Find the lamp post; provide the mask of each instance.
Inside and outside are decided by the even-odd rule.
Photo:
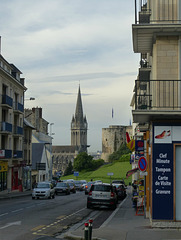
[[[33,97],[29,97],[31,98],[27,98],[23,99],[26,101],[31,100],[29,101],[34,100],[36,99]]]

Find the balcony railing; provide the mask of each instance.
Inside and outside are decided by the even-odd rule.
[[[135,83],[135,110],[146,110],[165,111],[176,111],[181,110],[181,80],[141,80],[136,80]]]
[[[13,152],[13,158],[22,158],[23,156],[23,151],[15,150]]]
[[[12,150],[2,149],[0,151],[0,159],[5,159],[13,157],[12,156]]]
[[[160,24],[158,23],[165,24],[179,24],[181,23],[181,19],[178,19],[178,11],[177,9],[179,8],[178,1],[168,0],[164,2],[163,0],[159,0],[150,2],[146,0],[135,0],[135,24]],[[155,7],[154,8],[154,9],[151,8]]]
[[[7,106],[13,107],[13,99],[7,95],[2,95],[2,104],[9,105]]]
[[[11,132],[12,134],[12,124],[11,124],[7,122],[1,122],[1,131],[4,132]]]
[[[17,103],[19,102],[14,102],[14,110],[16,111],[23,112],[24,111],[24,107],[23,104]]]
[[[14,125],[14,134],[19,135],[23,135],[23,128],[18,126]]]

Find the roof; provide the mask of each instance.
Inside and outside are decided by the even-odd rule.
[[[24,118],[24,124],[28,127],[33,128],[31,129],[35,129],[35,128],[29,121]]]
[[[32,169],[36,169],[36,163],[40,163],[42,158],[43,148],[44,150],[45,144],[43,143],[32,143]]]

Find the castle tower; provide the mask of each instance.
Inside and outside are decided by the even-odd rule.
[[[83,116],[83,110],[81,97],[80,84],[79,87],[78,93],[76,106],[75,115],[73,115],[71,125],[71,145],[73,146],[77,146],[79,152],[83,151],[87,152],[87,130],[88,126],[86,118],[86,116]]]

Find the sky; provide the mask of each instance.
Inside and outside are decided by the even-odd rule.
[[[88,123],[88,144],[90,145],[88,152],[102,151],[102,128],[107,128],[111,125],[129,125],[132,118],[130,104],[133,93],[134,83],[136,79],[139,65],[139,55],[133,52],[132,37],[132,24],[134,24],[134,0],[31,0],[27,1],[23,0],[0,0],[0,19],[1,53],[8,62],[13,64],[24,73],[20,76],[25,78],[25,85],[28,89],[25,93],[25,108],[41,107],[43,112],[43,118],[53,125],[49,126],[49,132],[54,133],[53,138],[53,145],[71,145],[71,134],[70,130],[72,117],[75,112],[79,83],[82,96],[83,111],[86,116]],[[29,97],[34,97],[35,101],[29,101]],[[114,113],[112,118],[112,108]]]

